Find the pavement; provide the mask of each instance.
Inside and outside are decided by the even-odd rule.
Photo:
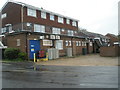
[[[9,67],[13,65],[14,64],[10,65],[5,65],[4,63],[3,67],[2,76],[2,87],[5,88],[118,88],[118,67],[116,66],[47,66],[37,66],[37,68],[35,71],[33,67],[27,68],[20,68],[13,66],[16,68],[11,68]],[[5,70],[4,66],[5,67],[7,68]],[[7,66],[8,67],[10,68],[8,70]]]
[[[102,57],[98,54],[90,54],[88,55],[83,55],[72,58],[62,58],[54,60],[50,60],[46,62],[45,61],[41,61],[36,63],[38,65],[49,65],[64,66],[118,66],[118,57]]]
[[[1,68],[2,66],[2,75],[0,78],[1,80],[2,78],[2,88],[118,88],[118,78],[119,80],[118,73],[118,67],[120,66],[113,65],[109,65],[105,66],[99,65],[98,66],[94,65],[94,66],[89,64],[89,66],[87,65],[82,66],[78,65],[79,66],[72,64],[73,65],[68,64],[62,65],[45,65],[40,63],[26,62],[3,62]],[[76,58],[80,58],[82,57],[79,57],[75,58],[69,58],[72,60],[80,60]],[[42,62],[45,63],[51,63],[53,61],[47,61],[49,62]],[[70,59],[65,59],[61,62],[67,62],[65,61]],[[56,61],[58,64],[58,61],[57,60],[52,60],[55,62]],[[91,60],[95,61],[93,60],[96,60],[92,58]],[[98,59],[98,58],[96,59],[101,60],[103,59]],[[114,58],[111,61],[116,59]],[[89,54],[88,56],[85,57],[89,57]]]

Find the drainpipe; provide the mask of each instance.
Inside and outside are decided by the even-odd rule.
[[[72,55],[74,56],[73,52],[74,50],[73,51],[74,47],[73,48],[74,44],[73,37],[71,38],[72,48]]]
[[[22,3],[21,12],[21,21],[22,25],[21,29],[23,30],[23,25],[24,19],[23,21],[24,11],[23,10],[25,5],[23,4]]]
[[[25,49],[27,50],[25,50],[28,57],[29,59],[28,52],[28,41],[27,40],[28,36],[28,32],[26,32],[25,35]]]

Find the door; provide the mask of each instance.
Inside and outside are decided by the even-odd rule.
[[[87,44],[87,54],[89,54],[89,43],[85,43]]]
[[[40,41],[38,40],[31,40],[29,41],[30,53],[29,58],[32,59],[34,59],[34,53],[37,53],[40,49]]]

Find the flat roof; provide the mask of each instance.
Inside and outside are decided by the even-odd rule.
[[[80,20],[76,19],[66,16],[56,13],[50,11],[37,7],[27,4],[20,2],[12,0],[8,0],[5,4],[0,11],[2,11],[3,8],[10,2],[15,3],[20,5],[25,6],[29,8],[38,10],[48,13],[59,16],[65,18],[70,19],[75,21],[79,21]]]

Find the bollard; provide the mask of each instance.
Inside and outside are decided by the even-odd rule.
[[[36,62],[36,56],[34,52],[34,62]]]

